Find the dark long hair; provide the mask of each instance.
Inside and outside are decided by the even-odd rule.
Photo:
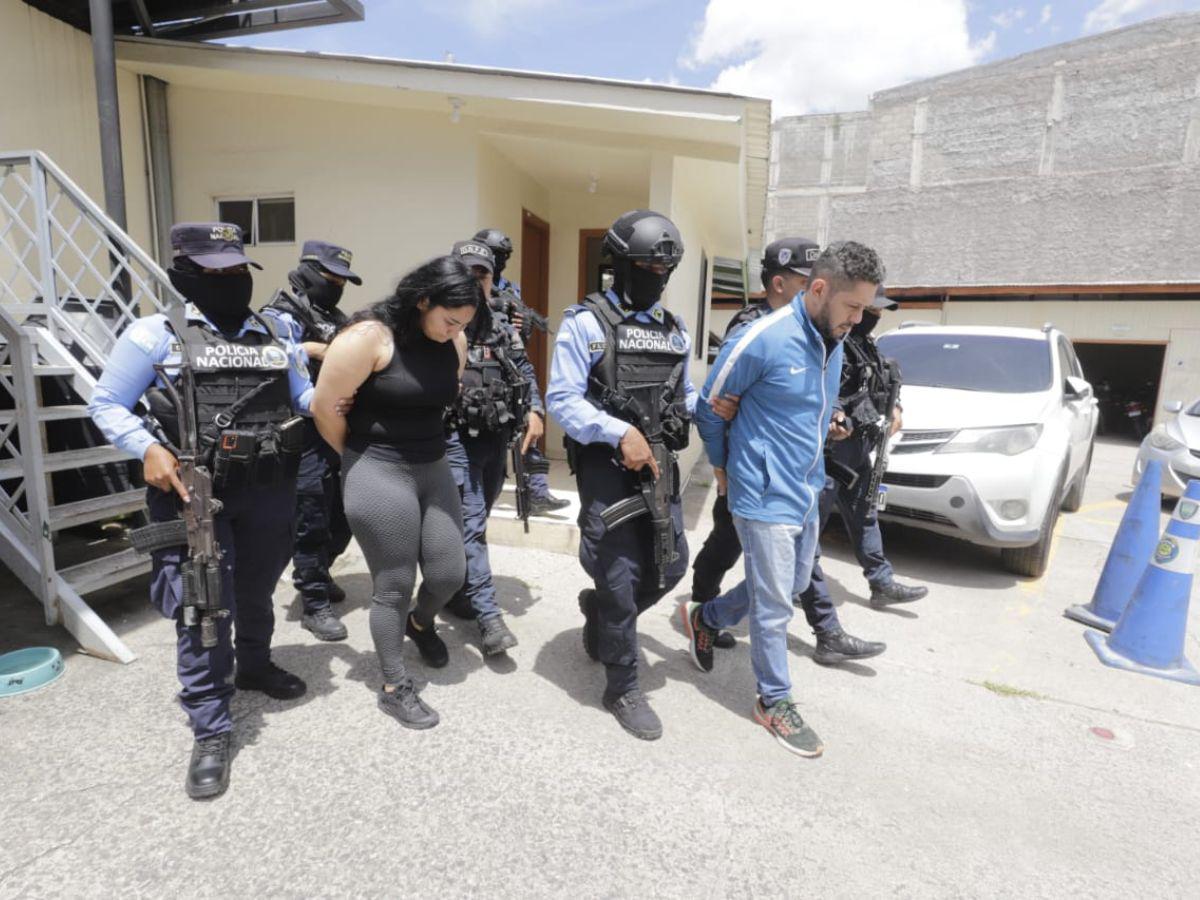
[[[397,346],[404,346],[418,330],[421,311],[416,304],[427,298],[430,305],[453,309],[472,307],[476,310],[487,306],[480,284],[467,265],[453,256],[441,256],[424,263],[404,276],[387,298],[353,314],[341,330],[362,321],[380,321],[393,332]]]

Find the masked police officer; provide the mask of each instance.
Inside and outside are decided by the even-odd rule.
[[[214,797],[227,789],[230,765],[231,699],[235,689],[261,691],[276,699],[294,699],[306,693],[306,683],[272,663],[270,646],[274,623],[272,593],[290,555],[295,482],[302,437],[295,411],[307,411],[312,392],[303,351],[250,309],[252,281],[239,227],[222,223],[177,224],[169,232],[174,260],[167,274],[188,305],[137,320],[122,333],[96,386],[89,413],[109,441],[143,461],[150,517],[161,537],[153,554],[151,601],[164,616],[175,619],[180,700],[196,737],[184,785],[192,798]],[[190,366],[195,395],[178,397],[195,412],[199,463],[212,475],[212,493],[220,505],[213,522],[220,557],[209,582],[197,568],[197,551],[189,551],[187,529],[172,527],[191,498],[176,459],[184,434],[162,377],[177,385],[183,357]],[[207,585],[223,610],[196,616],[195,596]],[[144,393],[157,425],[132,412]]]
[[[784,237],[765,247],[761,265],[761,278],[765,293],[764,299],[739,311],[726,329],[726,339],[739,328],[789,304],[794,297],[806,289],[812,264],[820,255],[820,246],[815,242],[801,237]],[[816,638],[814,661],[826,665],[869,658],[883,653],[887,646],[881,642],[866,641],[849,634],[843,629],[836,609],[829,594],[806,591],[799,599],[808,623]],[[703,603],[718,596],[722,578],[741,556],[742,547],[729,510],[727,496],[719,493],[713,507],[713,529],[696,557],[692,589],[693,601]],[[714,646],[732,646],[733,638],[726,632],[720,632]]]
[[[526,356],[521,338],[504,314],[489,308],[481,308],[467,327],[468,351],[459,398],[450,414],[447,457],[462,498],[463,532],[467,569],[464,585],[446,608],[460,618],[477,619],[483,654],[494,657],[518,645],[518,640],[505,623],[499,608],[489,560],[486,531],[490,510],[501,492],[505,478],[508,451],[517,430],[523,428],[521,453],[544,433],[544,414],[533,368]],[[485,296],[490,292],[495,262],[491,249],[480,240],[456,242],[451,253],[468,265],[480,280]]]
[[[855,325],[844,341],[845,353],[839,396],[839,409],[835,412],[828,468],[844,472],[842,480],[830,476],[820,499],[821,530],[836,505],[870,588],[870,605],[875,608],[919,600],[929,593],[926,587],[905,585],[895,580],[893,569],[884,552],[874,499],[867,496],[872,480],[872,450],[902,427],[898,404],[889,423],[884,423],[893,371],[898,378],[899,372],[886,366],[871,335],[884,309],[895,309],[897,304],[888,298],[880,285],[873,306],[865,310],[861,322]],[[806,605],[833,606],[819,563],[819,547],[810,585],[796,602]],[[852,488],[844,483],[854,478]]]
[[[640,739],[660,738],[663,726],[638,686],[636,617],[658,601],[686,573],[688,552],[683,527],[675,452],[685,447],[697,396],[688,374],[690,343],[682,322],[659,303],[668,280],[684,254],[679,229],[666,217],[648,210],[635,210],[618,217],[605,236],[604,249],[612,258],[615,277],[611,291],[591,294],[567,310],[556,340],[547,399],[549,411],[566,431],[569,457],[580,495],[580,560],[596,588],[580,593],[580,606],[585,618],[583,637],[586,653],[605,664],[607,682],[602,702],[624,728]]]
[[[292,579],[303,603],[302,626],[322,641],[344,640],[348,633],[330,605],[345,599],[345,593],[330,577],[330,566],[348,545],[352,534],[344,513],[340,482],[340,456],[320,437],[311,418],[304,419],[304,445],[298,473]],[[353,257],[349,250],[323,241],[312,240],[304,242],[298,266],[287,277],[294,294],[280,289],[261,312],[304,348],[309,360],[309,375],[315,384],[326,346],[348,317],[338,308],[347,281],[361,286],[361,278],[349,269]]]
[[[493,275],[493,284],[489,297],[493,309],[507,314],[508,294],[518,301],[522,300],[520,286],[502,275],[513,251],[511,239],[499,229],[485,228],[476,233],[474,239],[487,245],[492,252],[495,260],[495,269]],[[530,515],[539,515],[565,508],[570,505],[570,501],[553,495],[550,491],[547,474],[535,472],[530,475]],[[532,468],[542,462],[544,458],[537,444],[533,442],[526,453],[526,465]],[[510,323],[520,330],[525,323],[513,320],[510,315]]]

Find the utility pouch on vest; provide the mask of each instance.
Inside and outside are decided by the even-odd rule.
[[[278,430],[278,444],[280,452],[283,456],[297,455],[302,452],[305,441],[305,419],[301,416],[293,416],[282,423]]]
[[[213,491],[225,491],[229,489],[242,487],[250,483],[254,468],[258,439],[255,431],[230,429],[221,432],[213,452]]]

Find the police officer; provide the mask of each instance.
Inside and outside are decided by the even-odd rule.
[[[821,530],[836,505],[870,588],[870,605],[875,608],[916,601],[927,595],[927,587],[905,585],[895,580],[893,568],[885,556],[875,505],[867,496],[872,478],[872,452],[880,439],[877,422],[886,411],[891,377],[871,335],[884,309],[896,309],[897,303],[888,298],[881,284],[876,294],[874,305],[865,310],[861,322],[855,325],[845,340],[845,358],[839,395],[839,409],[834,414],[831,449],[832,465],[857,476],[853,488],[830,476],[820,499]],[[832,601],[819,564],[819,547],[811,581],[797,602],[806,605],[831,606]],[[888,437],[901,427],[900,409],[898,405],[888,426]]]
[[[480,632],[482,652],[487,656],[502,654],[519,642],[504,621],[497,600],[488,554],[486,531],[490,510],[501,492],[506,474],[507,453],[515,430],[524,425],[522,453],[544,433],[544,412],[533,369],[520,337],[503,313],[488,308],[480,309],[466,329],[468,351],[459,398],[450,415],[447,456],[462,498],[463,532],[467,570],[465,584],[446,607],[461,618],[476,619]],[[456,242],[451,252],[472,269],[480,280],[486,297],[491,289],[495,262],[491,249],[480,240]]]
[[[663,726],[638,686],[636,618],[674,587],[686,571],[688,552],[683,530],[678,471],[672,455],[686,445],[697,394],[687,372],[691,345],[682,322],[659,303],[668,279],[684,255],[679,230],[668,218],[650,210],[633,210],[616,219],[604,238],[604,250],[611,256],[615,275],[612,290],[591,294],[567,310],[555,344],[547,407],[567,435],[568,454],[580,494],[580,560],[596,587],[581,593],[579,600],[585,619],[583,639],[587,655],[604,663],[607,672],[604,705],[627,731],[646,741],[660,738]],[[665,509],[607,527],[603,513],[651,484],[668,499]]]
[[[492,308],[505,313],[505,294],[512,294],[517,300],[521,299],[520,286],[502,275],[513,251],[511,239],[499,229],[485,228],[476,233],[474,239],[487,245],[492,251],[495,261],[495,270],[493,276],[493,285],[489,295]],[[547,474],[536,472],[530,475],[530,515],[539,515],[565,508],[570,505],[570,501],[553,495],[550,491]],[[525,464],[531,467],[543,461],[543,456],[537,444],[529,444]],[[522,322],[509,322],[520,329]]]
[[[766,246],[761,264],[761,278],[765,293],[764,300],[740,310],[727,327],[726,339],[742,326],[789,304],[794,296],[806,290],[812,264],[820,255],[820,247],[816,242],[800,237],[784,237]],[[866,641],[849,634],[842,628],[837,611],[828,592],[816,594],[807,591],[798,599],[816,639],[814,661],[825,665],[872,657],[884,652],[886,645],[881,642]],[[742,547],[729,510],[727,496],[719,493],[713,507],[713,529],[696,557],[692,589],[693,602],[703,603],[718,596],[722,578],[741,556]],[[727,632],[721,632],[713,645],[719,647],[733,646],[733,637]],[[714,408],[720,415],[719,400],[714,402]]]
[[[330,605],[345,599],[345,593],[333,580],[328,569],[348,545],[352,534],[345,516],[341,493],[339,455],[321,438],[311,418],[304,419],[304,445],[298,473],[292,579],[303,603],[302,626],[322,641],[344,640],[348,632]],[[348,317],[338,308],[347,281],[361,286],[361,278],[350,269],[351,251],[325,241],[309,240],[303,244],[299,265],[287,277],[294,294],[280,289],[261,312],[307,352],[309,376],[315,384],[326,346]]]
[[[96,386],[88,412],[109,441],[143,461],[150,518],[155,524],[178,520],[189,489],[181,482],[175,449],[180,443],[179,422],[165,397],[156,364],[175,382],[183,355],[190,362],[195,384],[194,396],[180,398],[194,407],[199,437],[199,460],[213,476],[213,493],[222,506],[215,516],[215,535],[221,551],[219,592],[226,616],[205,620],[202,625],[185,624],[183,571],[191,565],[187,543],[164,546],[153,553],[151,601],[164,616],[175,619],[180,700],[196,737],[184,786],[192,798],[214,797],[227,789],[230,766],[230,701],[235,689],[260,691],[276,699],[295,699],[306,693],[306,683],[272,663],[270,646],[274,623],[272,593],[290,555],[295,482],[301,443],[294,412],[307,410],[312,391],[303,350],[250,309],[252,281],[239,227],[222,223],[176,224],[169,233],[174,260],[167,274],[188,304],[138,320],[122,333]],[[160,429],[132,412],[144,393],[159,420]]]

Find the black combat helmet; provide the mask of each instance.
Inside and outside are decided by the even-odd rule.
[[[611,256],[614,268],[614,290],[625,304],[637,310],[647,309],[658,302],[672,272],[682,259],[684,248],[679,230],[669,218],[649,210],[634,210],[621,215],[607,231],[603,244],[604,251]],[[657,264],[666,266],[666,273],[659,274],[634,263]]]
[[[504,232],[493,228],[480,229],[474,236],[474,239],[483,243],[491,249],[495,259],[494,276],[498,278],[505,267],[513,251],[512,241]]]

